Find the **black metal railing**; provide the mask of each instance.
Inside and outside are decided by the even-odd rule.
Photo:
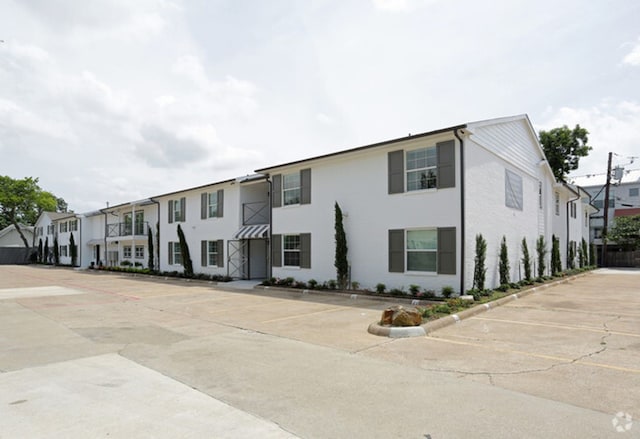
[[[107,237],[131,236],[133,235],[140,236],[145,235],[148,228],[148,222],[136,222],[135,224],[129,223],[117,223],[107,224],[106,231]]]
[[[250,203],[243,203],[243,225],[248,225],[269,224],[269,219],[268,202],[254,202]]]

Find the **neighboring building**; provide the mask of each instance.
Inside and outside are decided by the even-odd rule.
[[[0,247],[25,247],[24,243],[19,233],[13,224],[11,224],[0,231]],[[27,240],[29,247],[33,247],[34,233],[34,227],[20,224],[19,226],[22,233]]]

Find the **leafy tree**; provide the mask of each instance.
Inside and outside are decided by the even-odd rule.
[[[56,197],[56,206],[57,212],[68,212],[68,205],[66,201],[62,198]]]
[[[54,237],[53,250],[54,265],[59,265],[60,261],[59,249],[58,240],[57,236]]]
[[[554,234],[552,237],[551,268],[551,275],[554,276],[558,275],[562,270],[561,264],[560,249],[560,244],[559,239]]]
[[[539,139],[544,151],[547,160],[556,178],[560,181],[564,182],[568,173],[574,170],[578,169],[579,159],[587,156],[592,147],[588,145],[588,131],[577,124],[574,129],[569,129],[565,124],[561,127],[539,132]]]
[[[543,235],[540,235],[536,243],[536,248],[538,265],[537,270],[538,277],[543,277],[546,266],[545,265],[545,258],[547,250],[546,247],[546,243]]]
[[[608,233],[608,239],[628,250],[632,251],[640,248],[640,215],[635,215],[633,216],[627,216],[617,217],[614,224],[610,229]]]
[[[154,247],[153,240],[152,231],[150,227],[148,227],[148,234],[147,232],[148,238],[148,269],[152,271],[154,270]]]
[[[184,269],[184,275],[187,277],[191,277],[194,275],[192,261],[190,255],[188,244],[180,224],[177,224],[177,231],[182,260],[182,264]]]
[[[500,247],[499,268],[500,284],[503,285],[509,284],[510,280],[510,271],[508,255],[508,250],[505,236],[503,236]]]
[[[487,244],[481,233],[476,236],[475,256],[474,263],[474,272],[473,287],[479,290],[485,290],[486,267],[485,267]]]
[[[8,176],[0,176],[0,229],[13,224],[17,231],[26,248],[30,247],[29,243],[23,233],[19,224],[34,225],[39,215],[44,211],[55,211],[58,204],[54,195],[41,189],[38,185],[38,178],[26,177],[22,179],[14,179]]]
[[[338,203],[335,201],[335,260],[334,264],[336,269],[337,277],[337,281],[339,289],[346,289],[348,281],[349,268],[347,256],[348,250],[346,236],[343,225],[343,216],[342,211]]]
[[[69,240],[71,263],[72,266],[76,266],[77,260],[77,248],[74,237],[73,232],[72,233],[71,231]]]
[[[526,281],[532,281],[531,261],[527,244],[526,238],[522,238],[522,251],[523,255],[522,258],[522,262],[524,266],[525,276]]]

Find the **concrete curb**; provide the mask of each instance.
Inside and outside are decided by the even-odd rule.
[[[423,324],[419,326],[407,327],[394,327],[381,325],[377,322],[370,324],[368,328],[368,332],[374,335],[394,338],[422,336],[427,335],[436,330],[458,323],[462,320],[469,318],[520,298],[525,297],[538,291],[546,289],[559,284],[565,283],[587,275],[591,272],[585,272],[521,291],[487,303],[477,305],[454,314],[437,319]]]

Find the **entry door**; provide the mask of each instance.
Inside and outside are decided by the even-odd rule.
[[[248,255],[249,251],[248,244],[249,241],[245,240],[227,240],[227,275],[232,278],[237,279],[247,279],[248,277],[249,260]]]

